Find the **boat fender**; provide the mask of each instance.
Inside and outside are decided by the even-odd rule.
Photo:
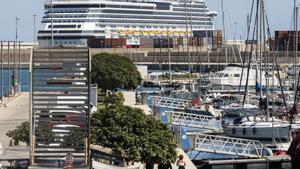
[[[273,154],[275,156],[286,156],[288,154],[286,152],[282,151],[278,151]]]
[[[273,156],[273,153],[271,149],[267,147],[264,147],[262,152],[263,156]]]

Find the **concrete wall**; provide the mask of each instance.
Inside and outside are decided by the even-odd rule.
[[[116,48],[114,49],[91,49],[91,54],[94,55],[98,53],[104,52],[118,54],[126,57],[137,63],[146,63],[153,64],[168,63],[169,61],[168,53],[168,49],[164,48],[165,49],[153,48],[139,48],[141,49],[135,48],[130,49],[122,48]],[[224,51],[214,51],[209,53],[209,59],[210,63],[227,63],[241,63],[240,54],[242,58],[243,58],[244,52],[240,53],[236,51],[234,53],[231,49],[226,52]],[[175,48],[170,51],[171,59],[172,63],[186,62],[187,63],[189,59],[186,49],[180,48]],[[190,48],[190,62],[195,64],[204,63],[208,62],[207,52],[204,52],[200,50],[197,51],[196,48]],[[293,63],[293,52],[270,52],[270,56],[274,55],[278,57],[277,58],[278,63]],[[29,64],[30,60],[31,49],[21,49],[21,62],[25,65]],[[8,61],[8,49],[3,50],[4,64],[6,65]],[[13,50],[10,50],[10,64],[14,63]],[[298,52],[298,57],[300,57],[300,52]],[[17,54],[17,61],[19,59]],[[272,59],[269,60],[272,62]],[[296,62],[299,63],[299,60]]]

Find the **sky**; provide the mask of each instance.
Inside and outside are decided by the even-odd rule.
[[[19,40],[27,42],[33,42],[34,33],[33,28],[33,15],[36,14],[36,28],[39,29],[41,28],[41,19],[43,15],[43,5],[46,0],[1,0],[0,11],[0,21],[1,25],[0,30],[0,40],[14,40],[16,33],[15,19],[16,17],[20,18],[18,26],[18,30]],[[252,0],[224,0],[224,8],[225,14],[226,32],[228,39],[233,39],[234,33],[235,31],[237,39],[241,36],[243,39],[246,35],[246,20],[247,16],[250,12],[251,4]],[[275,30],[286,30],[292,28],[291,24],[292,18],[293,0],[265,0],[266,11],[268,16],[270,25],[272,32]],[[215,20],[215,25],[217,29],[222,29],[221,10],[221,0],[204,0],[209,8],[218,12],[219,14]]]

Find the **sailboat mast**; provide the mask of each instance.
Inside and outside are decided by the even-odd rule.
[[[256,18],[257,26],[255,30],[254,30],[256,33],[256,45],[255,54],[256,58],[258,61],[256,63],[256,83],[257,83],[259,88],[259,92],[260,100],[262,100],[262,94],[261,89],[262,85],[260,81],[260,77],[261,77],[259,72],[261,65],[260,66],[259,49],[259,24],[260,26],[259,21],[259,4],[260,4],[259,0],[256,0]]]
[[[293,21],[294,31],[293,36],[294,34],[293,43],[294,43],[293,48],[294,52],[293,61],[293,72],[294,78],[293,82],[294,86],[294,99],[295,97],[296,98],[297,80],[296,62],[297,55],[298,35],[298,21],[297,23],[298,17],[298,7],[296,6],[297,0],[294,0],[293,17]],[[296,101],[296,99],[295,98],[294,102]]]
[[[294,79],[294,83],[293,83],[295,87],[297,77],[296,79],[296,36],[297,22],[296,18],[297,18],[296,0],[294,0],[293,18],[293,23],[294,29],[293,27],[294,32],[293,34],[294,36],[293,41],[294,39],[293,45],[294,43],[293,48],[294,52],[293,63],[293,71]]]
[[[263,85],[262,80],[263,75],[262,74],[262,61],[263,63],[262,58],[262,21],[261,4],[261,0],[258,0],[258,4],[257,8],[258,12],[257,10],[258,14],[257,16],[258,18],[258,22],[259,26],[257,28],[257,44],[259,45],[258,48],[259,64],[259,76],[260,92],[260,98],[262,99],[263,94],[262,89]]]
[[[267,121],[269,121],[270,114],[269,109],[269,72],[268,74],[269,70],[269,52],[267,52],[266,44],[265,23],[265,15],[264,0],[261,0],[261,5],[260,10],[261,8],[262,27],[261,34],[263,35],[262,38],[263,52],[263,57],[265,61],[265,70],[264,74],[265,78],[266,94],[266,105]]]
[[[207,45],[207,58],[208,64],[207,62],[208,66],[209,72],[210,70],[210,63],[209,48],[209,42],[208,37],[207,22],[207,11],[205,6],[205,33]]]
[[[188,19],[187,6],[187,2],[186,2],[187,0],[184,1],[185,9],[185,18],[186,34],[186,42],[187,40],[186,44],[187,46],[188,62],[189,78],[189,89],[191,92],[191,71],[190,60],[191,62],[190,54],[189,43],[189,39],[188,24]]]
[[[168,26],[167,29],[167,36],[168,50],[168,55],[169,69],[169,84],[172,84],[172,80],[171,69],[171,58],[170,43],[169,28]]]
[[[223,44],[226,44],[226,35],[225,20],[225,15],[224,8],[224,4],[223,0],[221,0],[222,12],[222,21],[223,27],[222,25],[223,29]]]

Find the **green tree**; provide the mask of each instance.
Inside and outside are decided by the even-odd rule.
[[[20,141],[23,142],[25,142],[27,145],[28,146],[30,142],[29,133],[29,126],[30,126],[28,121],[27,121],[25,122],[24,122],[19,125],[13,130],[8,131],[8,132],[5,134],[9,137],[15,140],[15,144],[18,145]]]
[[[104,101],[105,107],[112,106],[112,105],[115,106],[122,106],[125,100],[123,94],[120,92],[115,93],[111,94],[107,96],[106,95]]]
[[[119,106],[114,108],[100,110],[100,111],[92,115],[91,125],[92,143],[101,145],[105,147],[112,148],[115,153],[122,156],[127,161],[137,161],[146,162],[147,164],[175,162],[176,158],[176,143],[172,134],[167,125],[162,124],[160,121],[155,119],[154,117],[145,115],[141,109],[136,109],[125,106]]]
[[[94,56],[93,55],[92,62],[92,71],[91,75],[92,83],[96,83],[105,92],[108,90],[113,90],[117,88],[128,89],[134,89],[141,81],[141,76],[136,67],[130,60],[124,57],[117,55],[105,53],[101,53]]]
[[[77,151],[81,151],[84,146],[84,139],[85,137],[83,132],[82,129],[78,128],[72,128],[68,134],[64,136],[63,146],[74,148]]]
[[[38,128],[36,129],[39,130],[39,136],[36,138],[40,140],[38,141],[43,144],[48,145],[54,141],[55,139],[54,133],[52,132],[52,128],[47,124],[39,124]]]

